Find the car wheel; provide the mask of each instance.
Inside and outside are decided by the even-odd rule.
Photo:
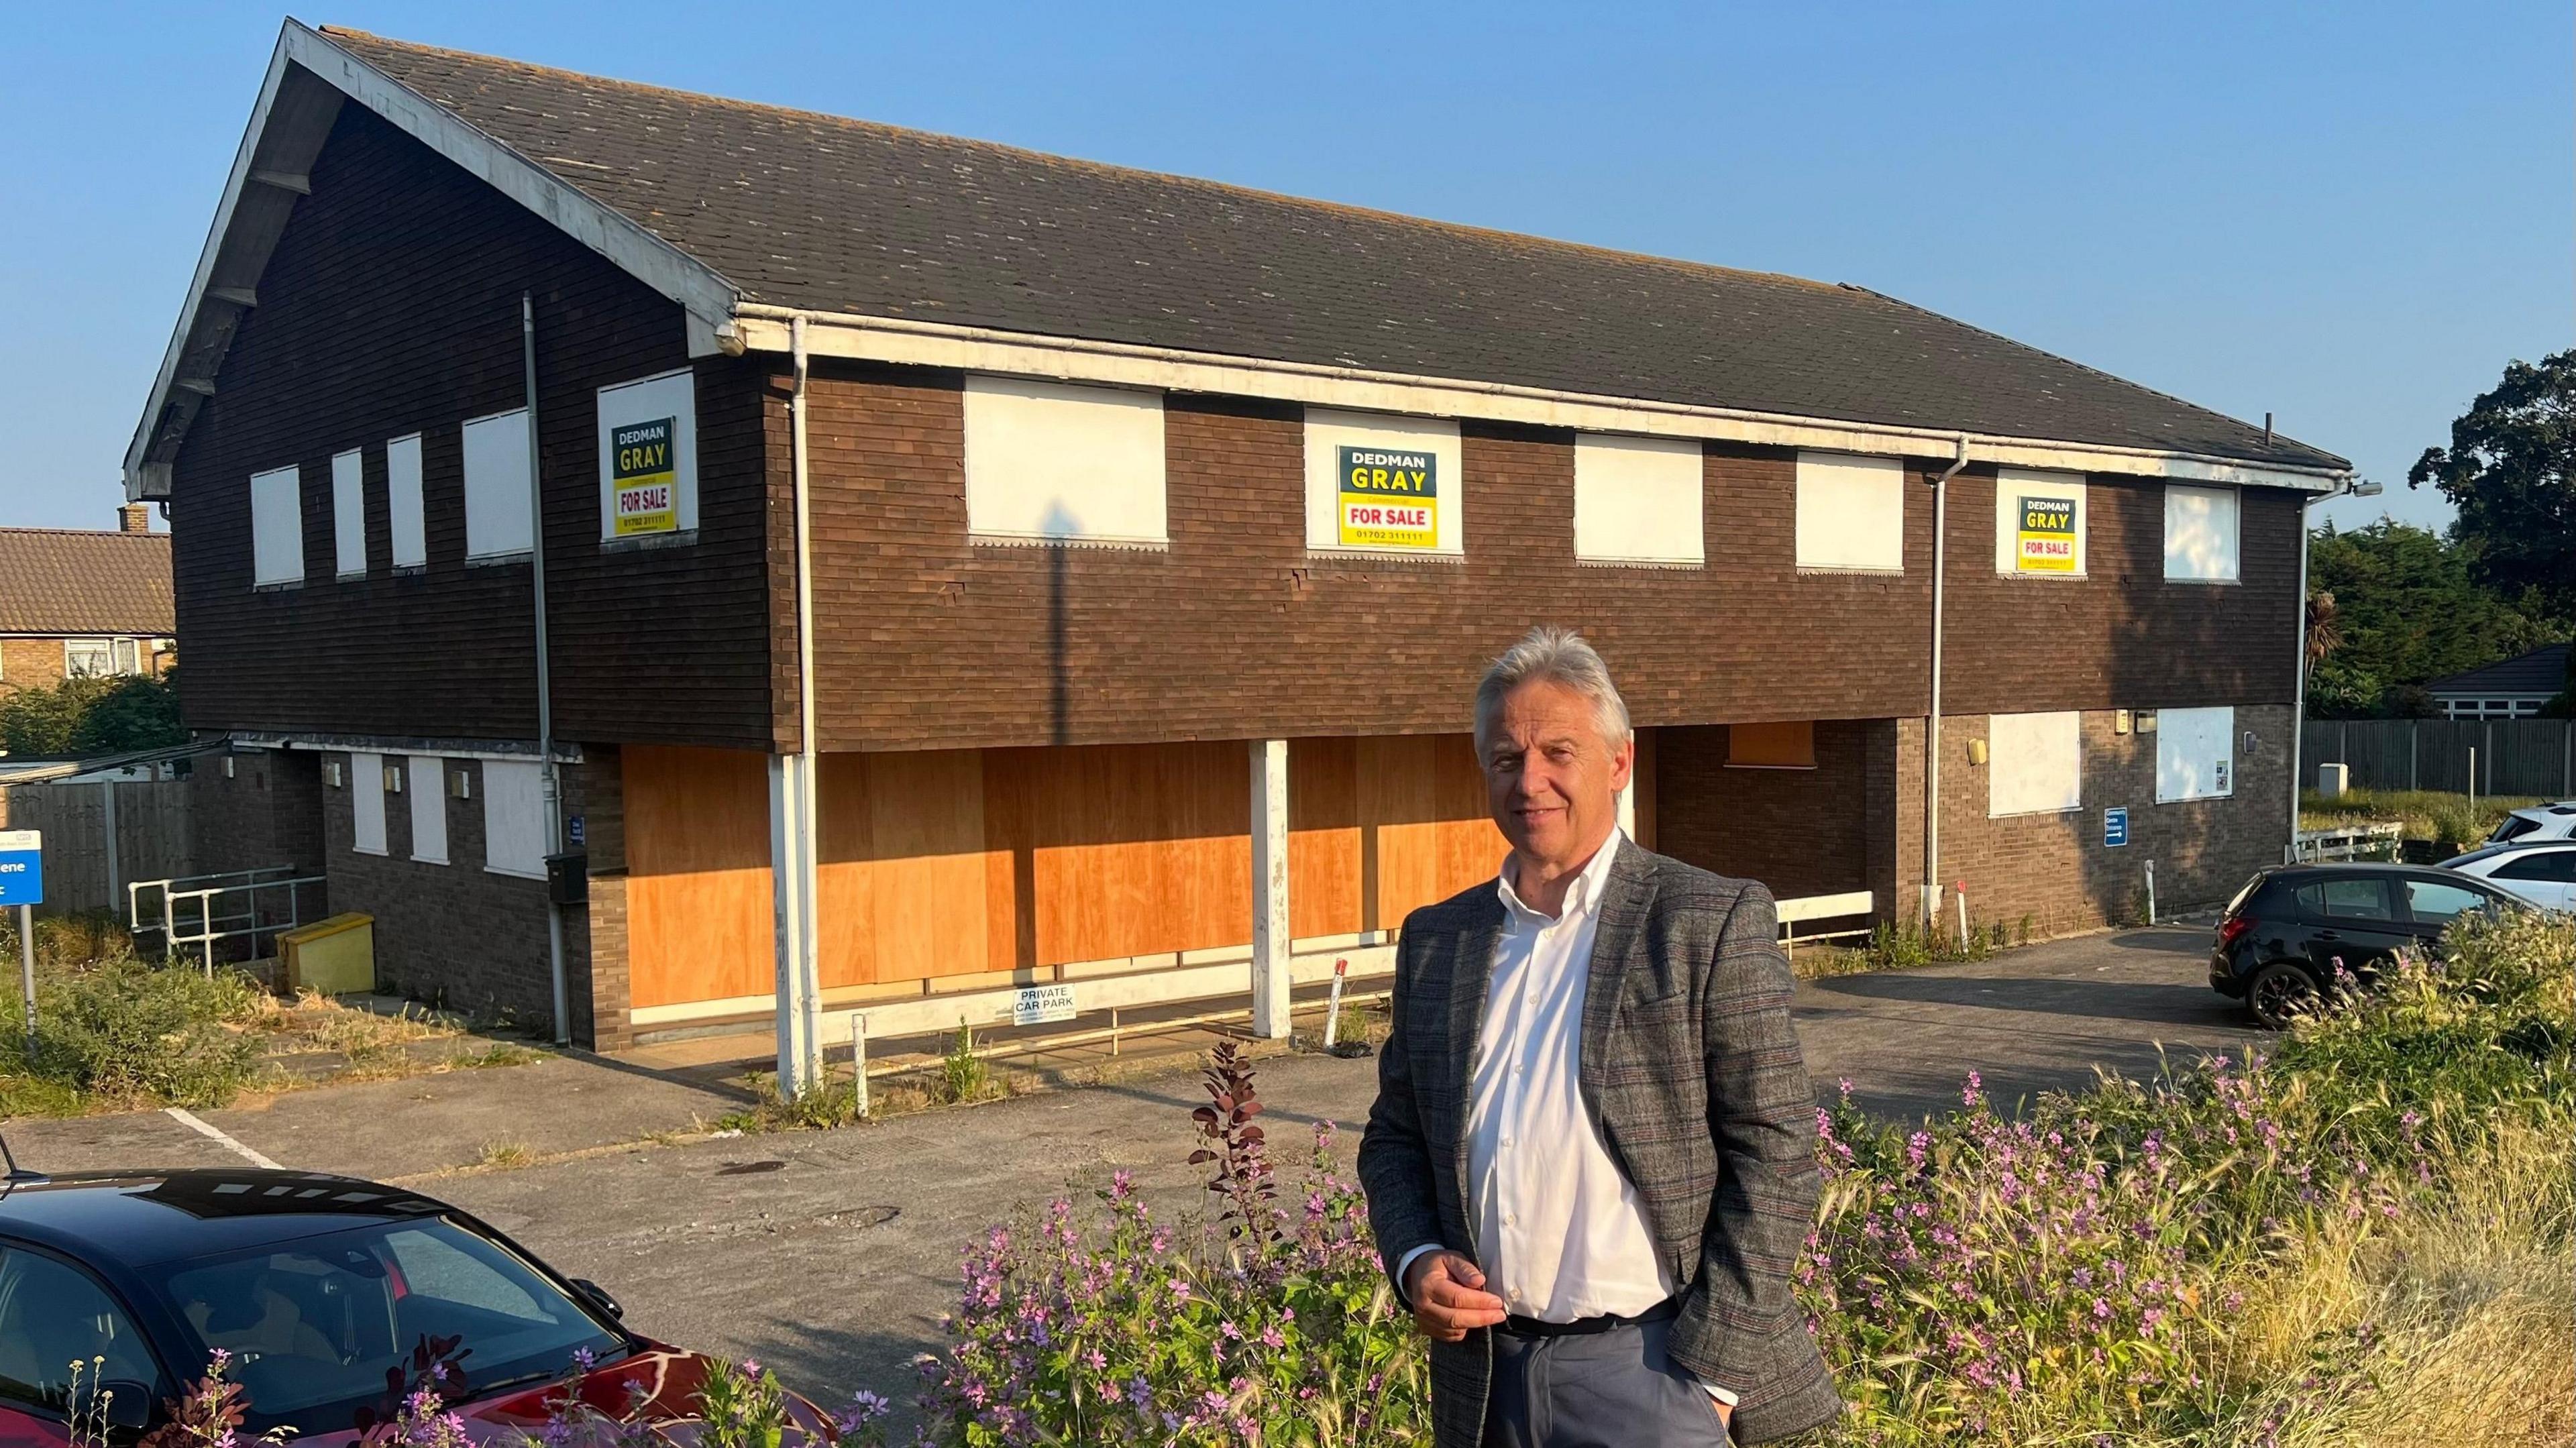
[[[2312,1011],[2318,1003],[2320,993],[2315,979],[2302,967],[2284,962],[2276,962],[2261,968],[2250,982],[2246,999],[2252,1014],[2264,1025],[2273,1029],[2285,1029],[2291,1021]]]

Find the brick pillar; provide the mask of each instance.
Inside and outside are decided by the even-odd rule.
[[[590,859],[587,910],[566,912],[565,924],[571,1024],[575,1041],[600,1052],[620,1049],[632,1043],[627,900],[628,885],[621,759],[616,745],[584,745],[584,765],[567,773],[584,827],[584,846]]]

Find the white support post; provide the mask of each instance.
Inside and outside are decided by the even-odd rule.
[[[1291,1022],[1288,791],[1288,746],[1286,740],[1254,740],[1249,745],[1251,804],[1253,923],[1251,979],[1254,1034],[1271,1040],[1288,1037]]]
[[[814,869],[811,755],[781,754],[770,756],[770,802],[776,982],[777,1086],[781,1095],[791,1099],[822,1080],[819,1033],[819,982],[813,905]]]

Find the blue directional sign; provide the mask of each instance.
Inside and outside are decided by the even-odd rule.
[[[2108,848],[2124,847],[2129,841],[2129,827],[2128,810],[2124,807],[2105,809],[2103,820],[2103,845]]]
[[[31,830],[0,831],[0,907],[42,904],[41,832]]]

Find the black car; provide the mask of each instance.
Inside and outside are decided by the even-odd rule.
[[[2480,879],[2437,866],[2348,863],[2280,866],[2257,874],[2232,899],[2217,927],[2210,965],[2210,983],[2220,994],[2245,1001],[2255,1018],[2278,1029],[2307,1007],[2341,972],[2365,983],[2401,948],[2432,945],[2454,919],[2467,910],[2527,908],[2525,903]]]
[[[680,1420],[706,1373],[706,1360],[627,1331],[616,1304],[596,1285],[563,1277],[475,1218],[412,1191],[349,1178],[291,1171],[197,1170],[48,1177],[14,1168],[0,1188],[0,1448],[70,1448],[70,1418],[107,1422],[110,1443],[131,1443],[221,1350],[247,1396],[246,1434],[291,1427],[296,1445],[347,1443],[387,1403],[388,1383],[425,1343],[446,1358],[443,1397],[476,1430],[535,1427],[546,1420],[545,1394],[576,1372],[582,1397],[618,1409],[634,1398],[646,1420]],[[820,1418],[798,1399],[799,1422]]]

